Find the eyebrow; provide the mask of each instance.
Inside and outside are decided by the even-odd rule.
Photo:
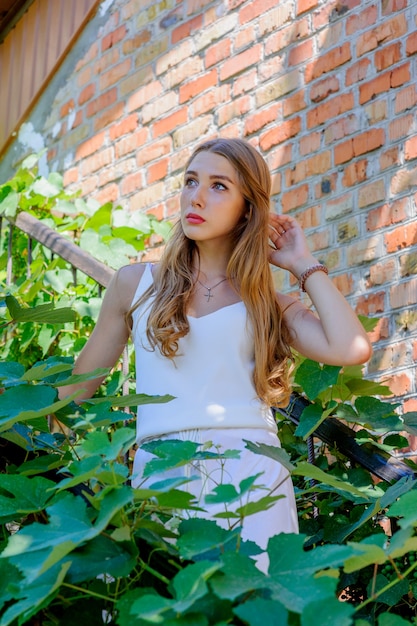
[[[224,180],[228,181],[233,184],[237,184],[231,178],[226,175],[216,174],[212,174],[214,175],[209,175],[209,179],[217,179]],[[196,171],[192,170],[187,170],[184,175],[193,175],[198,177],[198,173]]]

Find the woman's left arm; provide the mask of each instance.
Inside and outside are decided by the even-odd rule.
[[[299,352],[305,356],[322,363],[337,365],[349,365],[363,363],[369,359],[372,353],[371,343],[356,314],[325,272],[316,270],[306,278],[304,286],[316,310],[317,316],[301,303],[286,295],[278,295],[279,303],[284,313],[285,320],[291,332],[293,339],[292,345]],[[270,222],[271,226],[270,240],[272,244],[269,262],[276,266],[289,271],[298,279],[304,272],[318,263],[309,250],[305,235],[296,220],[290,216],[271,214]]]

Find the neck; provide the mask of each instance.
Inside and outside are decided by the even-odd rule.
[[[217,248],[215,250],[207,249],[207,247],[198,245],[198,253],[195,257],[195,268],[208,280],[212,280],[219,279],[226,276],[227,268],[230,256],[230,252],[222,251]]]

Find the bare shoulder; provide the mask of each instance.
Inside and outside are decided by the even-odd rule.
[[[136,263],[121,267],[114,276],[110,284],[108,289],[112,291],[115,297],[117,297],[120,309],[125,313],[131,308],[132,302],[139,283],[144,273],[146,266],[144,263]]]

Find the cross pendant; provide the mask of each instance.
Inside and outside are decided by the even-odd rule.
[[[211,289],[213,288],[208,288],[207,286],[207,294],[204,295],[207,297],[207,301],[208,303],[210,299],[214,297],[212,296],[211,292]]]

